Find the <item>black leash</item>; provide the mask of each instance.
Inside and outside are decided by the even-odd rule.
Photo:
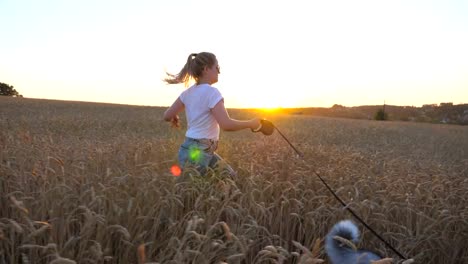
[[[315,174],[325,186],[332,194],[344,207],[347,210],[362,224],[378,238],[388,247],[401,258],[405,260],[408,259],[396,249],[383,238],[374,230],[367,224],[339,197],[326,182],[315,170],[314,172]],[[304,161],[304,155],[294,147],[294,146],[280,131],[277,127],[273,125],[274,127],[283,138],[294,150],[299,157]]]

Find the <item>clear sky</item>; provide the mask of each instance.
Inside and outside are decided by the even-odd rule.
[[[169,106],[185,88],[181,85],[167,85],[162,82],[166,70],[173,73],[178,72],[191,52],[209,51],[216,54],[221,68],[220,80],[215,86],[222,92],[227,107],[279,107],[318,106],[329,107],[336,103],[348,106],[383,104],[418,106],[441,102],[468,103],[468,1],[462,0],[381,0],[326,0],[243,0],[229,1],[207,0],[127,0],[0,0],[0,81],[12,85],[25,97],[160,106]]]

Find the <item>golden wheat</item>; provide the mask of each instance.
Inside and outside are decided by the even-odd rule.
[[[177,163],[177,150],[184,137],[183,130],[174,130],[161,121],[164,108],[53,101],[0,97],[0,259],[8,263],[86,263],[142,263],[149,261],[161,263],[322,263],[327,261],[321,242],[333,224],[350,216],[313,174],[317,171],[348,205],[395,247],[417,263],[463,263],[468,261],[468,221],[468,127],[398,122],[382,122],[268,114],[246,110],[231,110],[230,115],[239,119],[261,114],[275,123],[294,145],[305,154],[304,161],[298,159],[288,144],[277,134],[267,137],[245,131],[223,134],[218,152],[239,173],[236,179],[228,179],[220,170],[211,170],[204,176],[193,170],[187,170],[179,177],[172,176],[170,168]],[[393,252],[361,226],[363,238],[357,247],[371,248],[396,262],[401,261]]]

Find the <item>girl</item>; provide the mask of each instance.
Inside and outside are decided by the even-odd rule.
[[[218,76],[220,69],[218,62],[214,54],[207,52],[190,54],[185,65],[178,74],[171,74],[167,73],[168,77],[164,81],[169,84],[173,84],[184,83],[186,87],[191,79],[195,79],[195,84],[184,91],[181,94],[164,114],[164,120],[172,123],[173,127],[180,127],[179,118],[178,114],[185,109],[186,118],[188,123],[185,140],[179,149],[178,158],[181,167],[183,168],[187,165],[194,165],[201,174],[205,173],[208,167],[213,168],[223,159],[215,152],[218,144],[220,128],[226,131],[235,131],[249,128],[253,131],[259,131],[262,127],[260,119],[256,118],[249,120],[236,120],[229,117],[224,105],[224,100],[219,90],[211,85],[218,81]],[[226,164],[226,168],[231,176],[236,175],[231,167]]]

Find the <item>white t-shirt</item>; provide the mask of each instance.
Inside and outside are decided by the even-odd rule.
[[[198,85],[193,85],[178,96],[185,106],[185,111],[187,119],[188,127],[186,134],[187,137],[198,139],[202,139],[202,138],[218,140],[220,130],[217,122],[211,111],[214,106],[223,99],[221,93],[215,88],[207,84],[202,84]]]

